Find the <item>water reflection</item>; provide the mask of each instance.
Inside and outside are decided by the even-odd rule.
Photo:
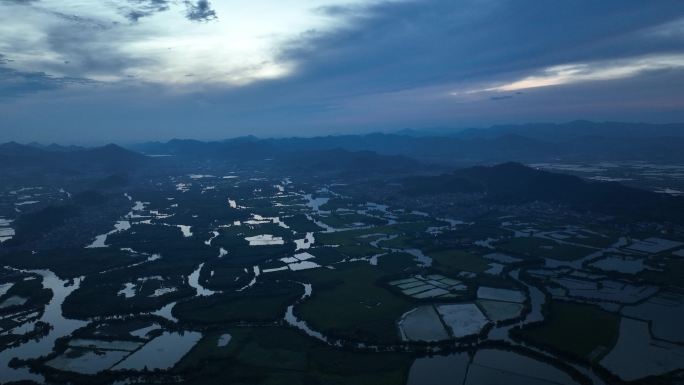
[[[9,362],[14,358],[23,359],[33,359],[50,354],[54,346],[54,342],[59,338],[70,335],[73,331],[86,325],[85,321],[68,319],[63,316],[62,305],[67,296],[77,289],[80,285],[82,278],[75,278],[72,283],[59,279],[51,270],[20,270],[25,273],[41,275],[43,287],[52,291],[53,296],[49,303],[45,306],[43,314],[39,320],[50,324],[52,328],[47,335],[38,339],[31,340],[16,347],[5,350],[0,353],[0,381],[4,383],[12,381],[31,380],[38,382],[43,382],[43,377],[37,374],[29,372],[26,368],[13,369],[8,366]],[[37,321],[29,322],[31,329]]]
[[[192,272],[188,277],[188,284],[196,290],[196,296],[210,296],[215,294],[218,292],[205,288],[199,281],[201,271],[205,263],[200,263],[197,268],[197,269]]]

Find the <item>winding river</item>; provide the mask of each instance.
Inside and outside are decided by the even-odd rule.
[[[24,380],[32,380],[40,383],[45,381],[42,376],[31,372],[26,368],[13,369],[8,366],[10,361],[14,358],[25,359],[32,359],[50,354],[57,339],[69,335],[86,324],[88,322],[64,318],[62,311],[62,305],[65,299],[79,287],[83,278],[75,278],[71,284],[65,280],[60,280],[51,270],[20,270],[21,272],[40,275],[43,287],[52,290],[53,297],[45,307],[39,320],[50,324],[52,328],[47,335],[38,339],[34,339],[15,347],[0,352],[0,383]],[[38,321],[33,321],[30,325]]]

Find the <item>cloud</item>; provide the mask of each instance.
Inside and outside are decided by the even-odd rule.
[[[59,86],[51,93],[35,93],[24,101],[17,97],[11,103],[40,105],[44,117],[63,130],[76,133],[75,120],[92,128],[88,135],[117,139],[116,135],[146,139],[191,136],[217,138],[235,135],[319,134],[410,127],[468,125],[546,120],[599,119],[684,120],[684,68],[671,59],[684,52],[684,25],[680,0],[663,0],[646,4],[641,0],[582,0],[552,3],[541,0],[312,0],[304,3],[300,0],[252,0],[248,2],[169,0],[167,12],[162,1],[120,0],[126,6],[112,8],[110,2],[93,2],[79,17],[106,22],[106,31],[86,23],[31,15],[23,5],[0,10],[0,46],[14,61],[5,65],[23,73],[46,74],[53,79],[40,79],[44,87],[59,78],[86,78],[110,82],[108,87]],[[17,135],[40,126],[39,120],[4,103],[0,107],[5,124],[23,128]],[[70,15],[79,1],[63,0],[55,10]],[[56,103],[65,94],[70,102]],[[135,9],[141,14],[124,18]],[[124,125],[128,131],[116,131]]]
[[[170,0],[128,0],[129,6],[123,7],[126,18],[133,22],[137,22],[142,18],[147,17],[159,12],[169,11],[172,1]],[[212,7],[209,0],[183,0],[186,9],[184,14],[188,20],[196,22],[204,22],[217,19],[217,13]]]
[[[128,19],[132,22],[138,22],[141,18],[150,16],[156,13],[169,10],[169,0],[128,0],[129,6],[123,8],[125,16]]]
[[[107,23],[103,21],[93,18],[84,17],[74,14],[70,14],[62,12],[56,11],[43,11],[56,17],[80,28],[84,27],[88,28],[103,29],[101,30],[107,29],[111,27],[111,23]]]
[[[38,2],[39,0],[0,0],[0,3],[4,2],[7,3],[15,4],[20,5],[26,5]]]
[[[15,70],[1,66],[6,63],[0,56],[0,100],[14,98],[28,94],[44,91],[52,91],[62,89],[71,86],[95,85],[97,83],[89,79],[66,77],[54,77],[42,72],[24,72]]]
[[[289,74],[292,67],[287,63],[275,60],[274,54],[281,39],[303,30],[324,27],[330,20],[314,13],[308,5],[299,4],[297,0],[287,0],[264,7],[265,0],[230,5],[227,1],[149,0],[126,0],[85,3],[79,0],[44,0],[38,5],[27,7],[0,3],[0,47],[16,59],[15,68],[22,71],[43,72],[57,76],[83,77],[112,82],[137,80],[141,82],[163,84],[181,90],[191,91],[201,86],[219,84],[224,87],[240,86]],[[224,11],[227,18],[219,20],[215,17]],[[311,0],[315,2],[333,2],[337,0]],[[196,76],[187,77],[190,72]]]
[[[209,1],[207,0],[198,0],[195,2],[187,0],[183,3],[185,3],[187,9],[186,16],[189,20],[194,21],[204,22],[212,20],[217,19],[217,16],[215,10],[213,10]]]
[[[540,73],[484,90],[485,91],[515,91],[527,89],[562,85],[581,82],[612,80],[633,77],[647,71],[671,70],[676,69],[684,69],[684,54],[673,54],[641,57],[599,62],[566,64],[553,66],[545,69]]]
[[[345,84],[345,88],[361,92],[375,92],[410,88],[442,83],[478,79],[496,80],[565,63],[595,61],[684,50],[684,40],[658,38],[646,32],[651,28],[669,23],[678,18],[681,3],[665,0],[656,7],[644,7],[641,1],[619,0],[567,2],[519,1],[434,0],[384,3],[368,7],[361,13],[356,6],[350,12],[353,16],[345,28],[328,32],[312,31],[291,42],[281,53],[283,60],[297,61],[300,78],[328,82],[337,78]],[[338,7],[334,12],[346,13]]]

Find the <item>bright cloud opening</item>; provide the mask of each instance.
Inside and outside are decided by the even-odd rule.
[[[652,56],[602,62],[568,64],[555,66],[544,69],[540,75],[535,75],[494,87],[484,89],[484,91],[509,92],[535,88],[561,85],[581,82],[610,80],[633,77],[647,71],[652,71],[684,68],[684,54],[670,55]]]
[[[208,83],[239,86],[262,80],[287,76],[295,70],[296,63],[279,61],[278,53],[283,43],[308,31],[328,31],[341,26],[344,20],[319,11],[322,6],[361,5],[378,2],[374,0],[316,0],[310,1],[288,0],[271,1],[263,0],[240,1],[230,0],[215,0],[203,3],[211,9],[198,10],[192,2],[156,1],[85,2],[80,0],[43,0],[38,2],[0,2],[0,52],[10,59],[9,66],[20,71],[41,72],[53,77],[78,77],[107,82],[136,80],[161,84],[175,85]],[[199,11],[206,13],[212,17],[196,19]]]

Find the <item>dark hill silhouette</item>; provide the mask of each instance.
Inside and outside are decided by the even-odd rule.
[[[577,121],[564,124],[535,124],[515,126],[495,126],[488,129],[473,129],[461,131],[441,131],[423,135],[412,135],[410,130],[403,130],[401,134],[381,134],[328,136],[301,138],[258,139],[254,137],[243,137],[223,141],[205,142],[190,140],[173,140],[166,143],[155,142],[133,146],[136,150],[150,154],[169,154],[184,158],[232,158],[253,159],[285,152],[343,149],[350,151],[371,151],[384,155],[402,155],[430,162],[456,165],[489,164],[511,161],[525,162],[574,161],[632,161],[639,160],[669,163],[684,162],[684,124],[655,125],[651,124],[616,123],[598,123]]]
[[[42,148],[34,145],[24,145],[13,142],[0,144],[0,168],[15,170],[25,168],[39,168],[43,171],[80,171],[95,170],[110,171],[125,170],[143,165],[149,159],[143,155],[123,148],[114,144],[94,148],[64,147],[53,145]]]
[[[434,170],[434,166],[429,166],[413,159],[402,156],[387,156],[368,151],[349,151],[341,149],[333,149],[331,150],[295,151],[279,154],[276,158],[279,167],[288,171],[293,170],[310,174],[321,173],[335,173],[345,177],[366,176],[373,174],[390,174],[423,171],[430,169]]]
[[[538,201],[562,204],[574,209],[619,216],[650,220],[660,220],[680,223],[684,222],[684,198],[674,197],[629,187],[613,182],[594,182],[570,175],[552,173],[531,168],[518,163],[506,163],[490,167],[480,166],[457,170],[452,173],[437,176],[405,178],[402,189],[406,194],[416,196],[444,193],[478,193],[483,195],[485,201],[501,204],[517,204]]]

